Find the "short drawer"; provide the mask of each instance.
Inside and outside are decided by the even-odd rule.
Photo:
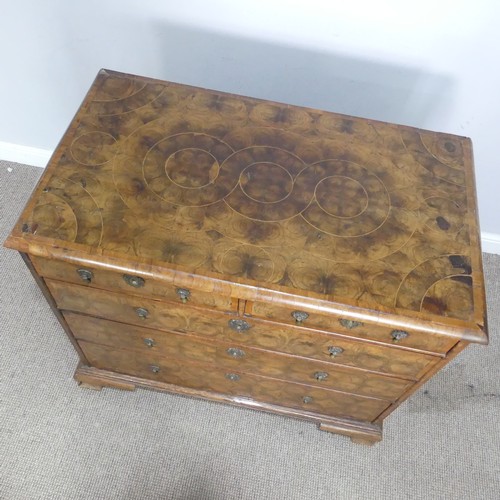
[[[417,379],[435,363],[440,359],[436,356],[374,344],[366,341],[350,339],[323,332],[318,332],[256,319],[244,319],[235,315],[173,303],[164,302],[54,281],[45,280],[60,309],[83,313],[120,322],[156,329],[185,333],[189,332],[214,339],[295,355],[341,365],[355,367],[370,371],[395,375],[413,380]]]
[[[293,309],[273,304],[261,302],[247,302],[245,313],[248,317],[264,318],[289,324],[294,324],[309,328],[323,329],[331,332],[385,343],[396,346],[401,346],[439,353],[446,353],[456,344],[457,340],[446,336],[385,327],[377,324],[351,320],[347,318],[331,315],[327,315],[312,311],[307,311],[299,309]]]
[[[43,277],[72,283],[90,287],[122,292],[164,300],[175,301],[181,303],[188,303],[196,305],[230,311],[237,309],[237,300],[227,296],[201,291],[188,287],[180,287],[134,273],[129,274],[93,268],[88,266],[81,266],[61,261],[57,261],[31,256],[32,261],[38,273]]]
[[[119,349],[128,349],[157,354],[178,360],[184,359],[209,363],[228,369],[233,369],[250,373],[362,395],[395,401],[412,383],[406,380],[318,361],[253,348],[236,343],[224,343],[191,335],[154,330],[78,314],[67,312],[64,315],[76,338]]]
[[[196,364],[163,357],[158,354],[115,349],[80,340],[80,345],[92,366],[98,368],[202,391],[206,391],[239,398],[243,397],[254,400],[331,416],[354,418],[366,421],[373,421],[388,405],[387,401],[350,394],[257,376],[236,371],[231,371],[204,364]]]

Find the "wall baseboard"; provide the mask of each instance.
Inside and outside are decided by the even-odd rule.
[[[53,152],[53,151],[37,148],[10,143],[0,141],[0,159],[8,161],[40,167],[44,168],[47,164]]]
[[[8,161],[40,167],[44,168],[47,164],[53,152],[53,151],[25,146],[4,142],[0,142],[0,159]],[[482,232],[481,236],[482,252],[491,253],[500,255],[500,234],[484,232]]]
[[[500,255],[500,234],[491,233],[485,232],[481,232],[481,239],[482,251],[488,253],[496,254]]]

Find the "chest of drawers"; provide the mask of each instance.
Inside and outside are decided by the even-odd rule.
[[[470,343],[487,343],[485,302],[470,139],[254,99],[102,70],[93,84],[5,244],[21,253],[81,358],[74,377],[86,386],[130,389],[146,387],[250,407],[314,421],[325,430],[349,436],[352,440],[369,444],[381,440],[383,419]]]

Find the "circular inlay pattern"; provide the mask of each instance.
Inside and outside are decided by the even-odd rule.
[[[281,166],[271,163],[262,162],[253,164],[245,168],[240,176],[240,184],[243,191],[248,197],[256,201],[264,203],[273,203],[281,201],[289,195],[293,187],[293,180],[290,174]]]
[[[164,105],[169,105],[178,100],[168,88],[161,84],[152,82],[148,83],[112,75],[108,75],[105,79],[101,80],[99,93],[89,105],[88,109],[88,113],[104,116],[118,115],[130,112],[141,108],[151,103],[160,97],[164,93],[168,95],[168,99],[165,100]]]
[[[147,85],[127,78],[113,77],[107,77],[102,83],[100,89],[100,97],[92,102],[99,102],[114,101],[127,98],[143,89]]]
[[[451,314],[457,317],[468,317],[470,312],[467,308],[467,304],[472,304],[472,282],[470,258],[465,255],[452,254],[432,257],[422,262],[411,270],[403,279],[397,293],[395,303],[396,307],[401,307],[417,311],[424,310],[446,316]]]
[[[463,156],[464,152],[461,142],[456,137],[438,136],[431,134],[419,133],[418,131],[409,129],[401,132],[401,136],[407,150],[415,159],[420,167],[423,167],[436,177],[448,182],[462,186],[466,183],[463,170]]]
[[[68,202],[56,192],[48,192],[43,194],[34,208],[32,219],[36,221],[37,227],[36,234],[43,236],[47,235],[52,237],[56,236],[60,239],[75,242],[78,228],[77,219],[73,210]]]
[[[429,313],[447,316],[451,314],[453,316],[465,319],[473,313],[473,303],[472,278],[468,276],[462,276],[458,275],[441,279],[432,285],[427,291],[421,302],[420,309]]]
[[[86,188],[88,183],[94,187],[98,185],[97,181],[93,178],[84,178],[74,175],[70,178],[54,177],[43,191],[33,212],[33,221],[37,226],[37,232],[38,236],[56,237],[69,241],[98,246],[101,242],[103,230],[103,223],[101,211],[94,199]]]
[[[187,206],[205,206],[216,202],[224,198],[237,185],[239,173],[235,169],[219,167],[223,160],[232,153],[232,149],[224,142],[207,134],[195,133],[183,133],[161,139],[154,144],[147,152],[143,161],[142,173],[149,189],[161,198],[169,203]]]
[[[110,134],[103,132],[95,131],[85,133],[76,138],[71,145],[70,150],[73,157],[80,164],[88,166],[98,166],[107,163],[113,156],[116,139]]]
[[[327,213],[334,216],[344,218],[355,217],[361,214],[368,206],[368,197],[366,191],[358,181],[344,176],[333,176],[324,179],[317,184],[316,191],[316,199],[320,207]]]
[[[308,182],[314,182],[316,195],[315,200],[301,213],[305,220],[320,231],[345,238],[365,235],[374,231],[384,224],[390,213],[391,204],[389,195],[383,183],[375,174],[365,167],[352,162],[339,160],[325,160],[312,165],[307,172]]]
[[[165,169],[168,176],[174,183],[183,188],[197,189],[213,183],[217,177],[219,170],[219,164],[216,158],[210,153],[201,149],[195,148],[187,148],[175,152],[169,156],[166,162]]]
[[[303,173],[307,165],[295,155],[280,148],[265,146],[254,146],[237,151],[224,162],[221,169],[242,172],[237,186],[225,199],[226,203],[237,212],[252,219],[263,221],[279,221],[295,216],[307,206],[312,198],[314,187]]]
[[[148,124],[141,132],[142,141],[138,143],[133,134],[128,138],[134,142],[134,151],[143,151],[143,159],[117,153],[114,172],[115,183],[125,203],[150,221],[173,230],[208,231],[213,240],[229,238],[246,244],[282,248],[284,232],[283,222],[288,220],[287,238],[292,246],[298,245],[313,258],[317,257],[337,262],[359,262],[379,259],[401,248],[410,237],[414,229],[406,211],[397,206],[393,208],[385,185],[372,169],[347,160],[324,160],[308,165],[296,154],[279,147],[258,144],[262,142],[293,145],[292,137],[300,142],[300,137],[278,130],[276,134],[256,128],[242,130],[251,134],[251,139],[256,145],[234,151],[227,141],[202,132],[186,132],[162,137],[162,122]],[[232,142],[242,137],[236,128],[230,135]],[[299,222],[307,221],[306,228]]]

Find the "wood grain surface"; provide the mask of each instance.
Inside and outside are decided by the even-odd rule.
[[[205,292],[192,287],[186,288],[180,287],[173,284],[166,284],[156,279],[149,277],[143,278],[132,270],[128,273],[111,271],[95,268],[86,264],[76,264],[34,256],[31,259],[38,273],[44,277],[96,288],[119,291],[136,295],[162,299],[171,301],[182,302],[179,290],[188,290],[187,303],[218,309],[229,312],[237,312],[237,299],[233,299],[225,294]],[[126,276],[133,277],[139,277],[143,280],[140,286],[134,286],[125,280]],[[93,275],[89,281],[84,281],[78,273],[82,270],[88,271]]]
[[[81,358],[74,377],[86,386],[133,389],[137,386],[170,391],[312,420],[325,430],[347,435],[359,442],[372,443],[381,439],[383,419],[471,342],[488,343],[488,336],[471,139],[325,112],[109,71],[101,69],[4,246],[19,250]]]
[[[395,347],[389,347],[369,342],[307,329],[282,325],[278,323],[253,319],[247,331],[236,331],[229,326],[229,322],[237,316],[173,303],[168,303],[127,295],[73,285],[51,280],[46,280],[48,286],[61,309],[95,316],[138,326],[181,333],[192,333],[209,338],[290,354],[379,373],[396,375],[409,380],[416,380],[431,366],[440,360],[440,357]],[[330,348],[342,348],[342,354],[335,356],[330,354]],[[138,316],[137,308],[147,309],[147,317]]]
[[[76,338],[82,340],[118,349],[122,348],[137,351],[141,353],[151,353],[178,360],[188,360],[201,362],[219,367],[295,382],[393,401],[397,399],[412,385],[411,381],[369,372],[347,368],[341,365],[322,362],[260,349],[238,343],[236,338],[233,342],[222,342],[196,336],[150,329],[67,312],[64,315]],[[318,380],[318,374],[326,374],[326,378]]]
[[[19,241],[48,238],[69,248],[155,261],[187,271],[305,295],[311,292],[329,300],[377,311],[417,314],[424,318],[459,319],[483,334],[485,323],[484,290],[480,254],[470,139],[237,96],[103,70],[98,76],[78,114],[68,130],[30,204],[21,217],[12,237]]]
[[[278,404],[333,416],[356,418],[367,421],[373,421],[388,405],[387,401],[323,389],[315,387],[252,375],[235,370],[218,369],[208,365],[191,363],[170,358],[164,358],[154,353],[136,354],[132,351],[115,349],[80,340],[80,346],[94,367],[136,376],[146,379],[156,380],[200,390],[211,391],[237,397]]]
[[[307,313],[307,318],[300,322],[301,326],[322,329],[346,335],[368,339],[399,346],[404,346],[439,353],[447,353],[456,343],[456,339],[440,335],[419,333],[408,329],[402,330],[385,327],[376,323],[357,321],[350,321],[340,316],[322,314],[320,310]],[[264,302],[247,303],[247,316],[261,317],[289,324],[298,324],[293,315],[302,311]],[[396,332],[402,332],[403,338],[399,339]]]

